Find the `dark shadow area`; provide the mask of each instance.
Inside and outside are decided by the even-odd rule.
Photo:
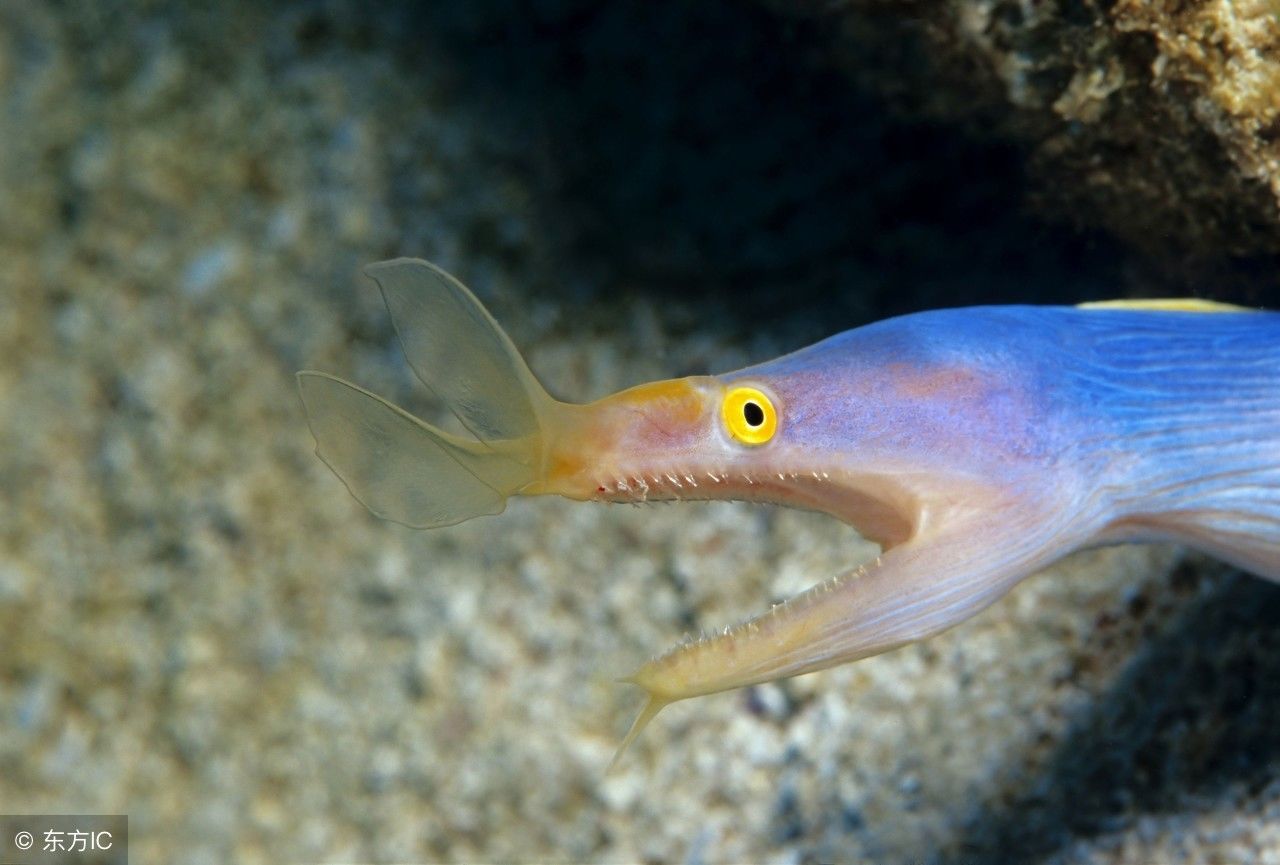
[[[987,802],[978,807],[969,821],[970,828],[952,853],[939,859],[946,865],[978,865],[1037,860],[1062,849],[1074,840],[1123,829],[1141,814],[1178,813],[1230,795],[1249,795],[1262,789],[1280,773],[1280,627],[1280,586],[1237,572],[1200,601],[1192,601],[1179,618],[1152,638],[1113,683],[1074,723],[1035,785],[1010,802]]]
[[[973,141],[955,129],[897,120],[825,64],[825,34],[746,3],[526,2],[486,0],[464,4],[430,4],[403,11],[403,62],[408,69],[427,53],[446,56],[459,95],[482,109],[495,134],[518,152],[521,172],[534,178],[537,210],[554,243],[551,256],[602,287],[639,284],[697,296],[718,292],[751,318],[816,304],[850,322],[915,309],[984,302],[1067,302],[1114,293],[1121,255],[1106,239],[1046,227],[1023,213],[1022,155],[1014,148]],[[409,177],[419,168],[410,160],[399,168]]]
[[[483,220],[460,226],[470,251],[513,258],[512,264],[579,304],[623,287],[713,302],[713,311],[730,310],[729,328],[777,318],[817,317],[829,330],[912,310],[981,303],[1063,303],[1135,295],[1202,295],[1254,305],[1280,305],[1274,261],[1222,261],[1173,266],[1139,259],[1105,235],[1045,223],[1028,211],[1024,152],[951,126],[896,117],[832,66],[828,34],[818,24],[776,16],[750,2],[715,0],[696,4],[639,0],[478,0],[466,3],[392,3],[367,18],[342,17],[322,4],[299,16],[295,39],[312,50],[370,51],[393,57],[403,75],[447,75],[450,100],[467,105],[485,131],[486,163],[503,164],[531,190],[538,227],[538,261],[529,261],[529,244],[503,240],[508,227]],[[423,203],[413,190],[430,171],[431,147],[413,146],[429,118],[407,117],[393,160],[389,204],[403,243],[389,254],[431,248]]]

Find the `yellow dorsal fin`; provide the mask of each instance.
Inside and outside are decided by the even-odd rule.
[[[1247,307],[1200,298],[1173,298],[1169,299],[1124,299],[1104,301],[1085,302],[1077,305],[1081,309],[1108,309],[1210,313],[1235,313],[1256,311]]]

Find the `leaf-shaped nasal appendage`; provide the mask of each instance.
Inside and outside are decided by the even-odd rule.
[[[408,361],[418,378],[442,399],[469,430],[484,442],[531,438],[540,431],[539,412],[551,401],[503,330],[465,286],[438,267],[422,260],[403,258],[370,265],[364,271],[380,287]]]
[[[320,457],[337,474],[359,501],[379,516],[419,529],[451,525],[476,516],[503,511],[507,497],[532,480],[526,459],[518,460],[478,443],[453,436],[424,423],[385,400],[346,381],[321,373],[306,371],[298,374],[298,384]]]

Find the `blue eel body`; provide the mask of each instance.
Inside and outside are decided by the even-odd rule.
[[[1072,307],[999,306],[921,312],[864,326],[763,364],[720,376],[696,376],[640,385],[586,405],[565,404],[547,395],[502,330],[462,284],[427,262],[400,258],[368,269],[382,290],[411,366],[473,434],[459,437],[426,424],[365,390],[322,373],[302,372],[298,378],[319,453],[361,501],[382,516],[419,527],[438,527],[502,510],[511,495],[554,494],[580,500],[624,502],[731,498],[820,510],[855,526],[883,548],[878,560],[827,580],[751,620],[677,647],[642,666],[629,680],[648,691],[649,701],[626,741],[671,701],[831,667],[920,640],[953,626],[991,604],[1023,579],[1075,550],[1107,544],[1160,541],[1182,542],[1265,578],[1280,580],[1280,315],[1197,301],[1118,302]]]
[[[1030,509],[1052,504],[1078,526],[1063,532],[1081,538],[1080,546],[1113,542],[1169,540],[1183,542],[1260,575],[1280,580],[1280,314],[1263,312],[1200,313],[1150,310],[1006,306],[941,310],[904,316],[848,331],[774,361],[726,377],[764,379],[785,398],[791,442],[809,452],[839,454],[872,470],[878,462],[951,473],[958,465],[1015,493]]]

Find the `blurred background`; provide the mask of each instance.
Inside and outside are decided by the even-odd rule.
[[[323,368],[428,413],[362,264],[402,254],[430,258],[459,276],[490,308],[556,396],[584,401],[647,379],[734,369],[883,316],[944,305],[1189,295],[1280,307],[1280,18],[1266,2],[1171,4],[978,2],[559,2],[186,4],[110,1],[0,5],[0,812],[128,813],[134,862],[428,861],[933,862],[1265,861],[1280,849],[1280,589],[1171,548],[1118,548],[1079,555],[1030,581],[978,618],[930,642],[822,674],[680,704],[664,711],[614,775],[603,771],[640,698],[612,680],[684,635],[739,620],[875,553],[847,529],[814,515],[727,504],[623,508],[521,500],[505,514],[426,534],[371,518],[316,458],[292,379],[298,368]]]

